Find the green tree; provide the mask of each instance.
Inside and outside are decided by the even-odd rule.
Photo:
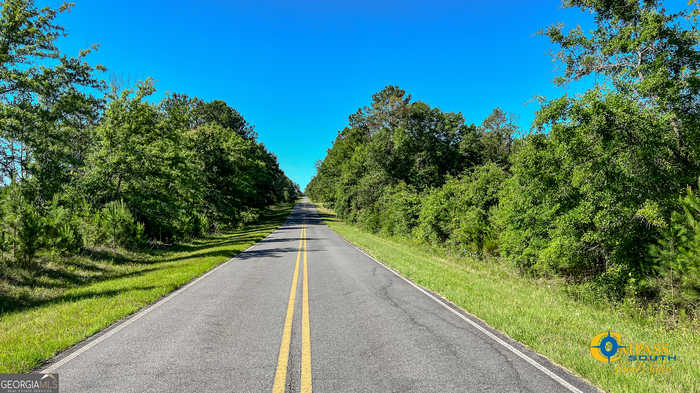
[[[230,130],[247,139],[256,139],[257,137],[253,127],[233,108],[227,105],[224,101],[216,100],[209,102],[205,102],[200,100],[196,100],[193,110],[194,124],[195,126],[207,123],[216,123],[222,127]]]
[[[95,130],[96,143],[88,158],[83,183],[86,191],[98,205],[122,200],[139,221],[144,223],[147,234],[162,240],[167,240],[182,234],[182,227],[198,191],[192,188],[197,184],[196,177],[201,171],[200,162],[192,158],[192,153],[184,149],[184,133],[177,122],[168,122],[169,118],[156,106],[144,100],[155,91],[151,79],[139,84],[137,91],[126,90],[118,94],[114,92],[100,124]]]
[[[674,142],[669,147],[678,165],[682,165],[688,175],[685,183],[691,183],[700,159],[699,128],[700,54],[697,49],[700,36],[697,21],[698,9],[690,3],[688,9],[675,13],[668,13],[659,1],[636,1],[614,2],[602,0],[566,0],[565,7],[578,7],[595,15],[595,28],[587,35],[580,26],[565,33],[561,24],[551,26],[542,32],[562,49],[554,56],[564,64],[564,74],[555,80],[559,85],[594,74],[606,77],[616,91],[630,99],[639,101],[640,105],[653,108],[671,125],[669,138]]]
[[[33,205],[31,196],[26,195],[26,191],[19,184],[15,183],[4,188],[0,207],[2,216],[2,234],[4,246],[11,256],[11,260],[24,266],[29,266],[35,255],[42,245],[43,219],[37,210]]]
[[[607,86],[598,85],[580,97],[564,97],[547,102],[538,113],[534,126],[542,134],[531,137],[515,158],[511,169],[514,175],[504,187],[497,219],[502,250],[525,266],[535,266],[538,270],[600,279],[613,297],[622,296],[629,278],[654,274],[654,263],[648,255],[648,246],[658,238],[659,232],[677,205],[674,195],[696,179],[700,171],[698,156],[700,141],[697,107],[687,103],[698,100],[698,82],[697,28],[683,23],[688,12],[669,15],[655,2],[627,2],[622,4],[599,1],[570,1],[566,5],[579,6],[595,15],[596,29],[587,36],[579,27],[566,34],[559,25],[547,29],[546,34],[563,49],[557,56],[565,65],[564,76],[557,81],[562,83],[595,73],[608,78]]]
[[[659,242],[650,247],[651,254],[657,262],[656,267],[659,274],[657,280],[660,288],[664,290],[661,299],[675,309],[688,309],[692,312],[696,312],[698,303],[700,299],[700,197],[695,190],[688,187],[684,195],[679,198],[680,204],[680,209],[673,212],[669,225],[662,230],[663,235]],[[697,185],[700,186],[700,179]]]
[[[93,76],[95,70],[105,70],[102,66],[91,66],[84,59],[97,46],[81,51],[77,57],[66,56],[56,47],[56,40],[65,34],[64,28],[53,23],[59,14],[68,10],[71,5],[66,3],[54,9],[49,7],[38,9],[31,0],[5,0],[0,11],[0,173],[6,182],[12,179],[22,180],[31,176],[38,184],[38,189],[46,198],[57,191],[69,178],[71,170],[81,165],[90,136],[85,127],[94,122],[98,115],[102,100],[98,97],[105,84]]]
[[[490,254],[495,253],[496,249],[490,221],[493,209],[498,204],[498,195],[506,176],[506,172],[496,164],[492,162],[476,167],[460,178],[449,179],[442,187],[432,189],[422,200],[418,225],[415,232],[418,237],[430,242],[449,243],[456,248],[478,254],[484,251]]]
[[[513,149],[514,141],[514,136],[518,134],[519,128],[516,124],[513,116],[508,114],[498,107],[482,122],[480,129],[480,150],[483,162],[493,162],[507,168],[509,164],[509,158]]]

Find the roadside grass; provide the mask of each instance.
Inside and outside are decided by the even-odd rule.
[[[293,203],[271,207],[262,215],[258,224],[163,249],[134,252],[106,249],[96,250],[77,256],[62,258],[44,256],[46,262],[36,271],[6,268],[0,275],[0,373],[18,373],[29,372],[56,354],[146,306],[234,256],[266,236],[282,224],[291,210]]]
[[[435,249],[404,239],[389,238],[369,233],[336,218],[333,212],[317,205],[321,217],[334,231],[414,282],[437,293],[511,337],[609,392],[670,392],[685,393],[700,392],[700,337],[696,324],[685,323],[673,329],[668,328],[661,317],[651,315],[636,308],[617,305],[585,303],[566,294],[564,286],[557,282],[523,277],[511,266],[496,260],[479,260],[467,257],[451,257],[443,250]],[[664,366],[671,371],[663,373],[641,372],[617,372],[617,366],[634,364],[624,359],[610,365],[593,359],[589,351],[590,340],[596,335],[609,329],[620,333],[624,343],[651,344],[666,344],[678,360],[665,362]]]

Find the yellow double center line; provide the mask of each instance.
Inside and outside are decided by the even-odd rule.
[[[303,272],[302,295],[302,345],[301,368],[301,379],[300,384],[302,393],[312,393],[311,366],[310,333],[309,320],[308,287],[307,249],[306,232],[306,226],[302,225],[301,235],[291,287],[278,360],[273,387],[273,393],[284,393],[286,385],[288,363],[291,341],[291,334],[298,281],[300,260],[303,252]]]

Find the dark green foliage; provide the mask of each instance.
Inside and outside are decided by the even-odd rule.
[[[56,47],[56,40],[65,34],[63,27],[55,25],[54,20],[72,6],[66,2],[55,10],[49,7],[38,9],[32,0],[7,0],[0,5],[0,175],[6,180],[16,178],[20,181],[31,177],[36,184],[38,192],[46,199],[50,199],[70,177],[70,171],[81,164],[84,150],[89,144],[89,133],[86,127],[97,119],[102,102],[99,93],[105,84],[93,75],[96,70],[104,71],[104,66],[90,66],[84,59],[96,46],[82,51],[75,57],[64,54]]]
[[[504,183],[499,200],[499,207],[495,212],[493,221],[496,227],[501,253],[525,268],[532,267],[537,251],[546,245],[546,231],[558,211],[558,205],[549,202],[553,195],[549,191],[557,178],[560,165],[552,149],[548,148],[549,140],[545,134],[527,136],[519,153],[513,157],[512,174]]]
[[[661,276],[657,278],[659,287],[664,288],[663,301],[667,304],[671,305],[674,309],[690,305],[693,310],[697,309],[698,302],[700,298],[700,197],[697,192],[688,187],[685,194],[680,197],[680,209],[672,213],[669,225],[662,230],[663,235],[658,244],[651,246],[651,254],[656,262],[656,269]],[[700,179],[698,184],[700,188]]]
[[[509,164],[508,159],[513,149],[514,145],[513,137],[519,130],[512,117],[499,108],[496,108],[482,123],[481,127],[480,142],[481,151],[480,153],[483,157],[484,161],[490,161],[498,164],[507,168]]]
[[[330,202],[339,214],[354,221],[361,220],[369,229],[377,230],[379,224],[374,217],[379,213],[377,205],[385,190],[399,184],[404,184],[419,193],[425,190],[442,185],[449,176],[457,176],[469,167],[482,163],[486,158],[481,138],[484,134],[475,126],[465,124],[462,114],[446,113],[421,102],[412,102],[403,90],[395,86],[389,86],[373,96],[371,106],[362,108],[349,117],[350,126],[340,132],[332,148],[324,161],[318,164],[318,175],[310,183],[307,189],[312,196]]]
[[[555,271],[568,274],[600,274],[613,265],[623,265],[637,273],[648,274],[650,269],[645,263],[647,251],[645,246],[658,235],[656,231],[673,206],[672,196],[687,184],[687,173],[679,167],[671,152],[671,128],[658,114],[614,93],[604,96],[594,91],[579,99],[562,99],[551,103],[540,111],[536,124],[550,130],[548,134],[531,138],[539,140],[525,146],[516,157],[512,168],[514,176],[501,199],[501,230],[503,247],[508,255],[517,255],[526,266],[534,266],[543,271]]]
[[[256,135],[253,127],[249,125],[247,121],[233,108],[229,106],[223,101],[219,100],[215,100],[207,103],[196,98],[193,102],[192,118],[193,116],[193,125],[197,126],[209,123],[217,124],[223,128],[234,131],[237,134],[247,139],[256,139]]]
[[[3,189],[2,202],[2,229],[3,259],[23,265],[29,265],[42,244],[43,219],[32,203],[30,198],[23,191],[19,185],[14,184]]]
[[[231,108],[223,110],[220,102],[214,107],[231,116],[224,122],[217,118],[209,122],[203,122],[201,111],[206,105],[199,100],[180,95],[169,96],[157,105],[145,101],[154,91],[151,81],[147,80],[135,91],[113,92],[103,117],[93,132],[93,146],[87,153],[86,164],[76,179],[78,186],[90,199],[96,208],[113,201],[122,201],[136,222],[144,224],[146,238],[167,241],[201,235],[222,226],[229,226],[251,221],[250,209],[260,209],[274,203],[289,201],[296,197],[297,190],[280,169],[274,156],[252,138],[252,134],[244,132],[248,127],[242,117],[238,123],[232,120],[238,114]],[[238,129],[227,128],[234,124]]]
[[[241,223],[244,224],[248,224],[256,222],[259,218],[260,217],[260,213],[254,209],[246,209],[241,212],[240,217],[241,215]]]
[[[84,243],[81,221],[81,217],[56,196],[49,205],[46,206],[44,218],[44,226],[42,236],[46,240],[44,246],[51,251],[60,254],[66,254],[78,252],[83,247]]]
[[[134,248],[139,246],[143,246],[145,242],[144,225],[136,221],[123,201],[113,201],[106,204],[97,214],[95,218],[96,228],[101,239],[114,247]]]
[[[491,254],[495,252],[490,225],[492,210],[498,201],[497,197],[503,181],[506,177],[505,171],[493,162],[475,168],[463,177],[449,180],[441,187],[433,189],[424,197],[422,201],[418,225],[415,232],[418,237],[429,242],[440,243],[447,242],[461,250],[478,254],[483,251],[485,243],[489,243],[487,253]]]
[[[607,86],[597,86],[580,97],[565,97],[547,102],[539,112],[534,127],[543,134],[527,138],[524,148],[514,157],[513,176],[504,187],[497,219],[502,251],[526,268],[534,268],[540,272],[564,274],[578,280],[593,279],[611,298],[619,298],[629,291],[653,299],[655,292],[646,285],[657,272],[659,260],[650,255],[649,246],[658,240],[677,207],[676,195],[695,181],[700,172],[700,123],[697,110],[699,93],[698,72],[699,64],[697,24],[687,23],[688,12],[671,15],[655,2],[631,3],[619,8],[600,1],[571,1],[571,5],[580,6],[596,13],[597,28],[587,35],[578,28],[564,34],[560,25],[551,27],[545,33],[563,49],[558,55],[566,67],[561,83],[595,73],[606,77]]]
[[[389,86],[373,96],[373,103],[350,116],[350,126],[341,131],[325,159],[317,165],[318,173],[307,186],[307,191],[313,198],[330,203],[339,215],[372,231],[383,231],[392,235],[409,236],[415,232],[418,237],[431,242],[443,242],[448,241],[460,250],[481,253],[485,247],[488,253],[495,253],[497,248],[489,224],[498,191],[506,175],[510,155],[514,148],[513,135],[518,132],[509,115],[497,108],[479,127],[466,124],[461,114],[446,113],[421,102],[412,102],[404,91],[394,86]]]
[[[402,237],[410,237],[412,230],[417,226],[421,205],[420,194],[404,183],[400,183],[395,186],[388,188],[381,197],[379,203],[379,217],[380,229],[385,233]]]
[[[136,248],[159,242],[169,242],[205,234],[223,227],[250,223],[258,219],[260,210],[272,204],[294,200],[300,191],[280,170],[276,157],[257,141],[255,131],[238,112],[220,100],[209,102],[179,94],[169,95],[159,103],[148,102],[155,89],[151,78],[141,83],[133,90],[119,91],[116,87],[105,95],[105,83],[93,74],[104,67],[89,65],[84,59],[95,47],[80,52],[78,57],[65,56],[56,46],[56,40],[65,33],[63,27],[54,24],[55,17],[70,8],[69,4],[38,9],[31,0],[2,1],[0,15],[0,188],[0,247],[2,263],[30,265],[37,255],[67,254],[102,246]]]
[[[126,91],[113,97],[100,124],[95,130],[95,145],[88,154],[83,181],[86,194],[91,195],[97,206],[113,201],[123,201],[140,221],[144,223],[150,236],[164,241],[181,234],[182,218],[181,211],[185,209],[189,192],[187,185],[194,182],[193,178],[197,170],[190,157],[190,152],[182,149],[184,136],[157,107],[144,100],[155,90],[149,81],[140,85],[137,92]]]
[[[579,7],[594,14],[596,26],[589,34],[578,28],[565,32],[560,24],[542,32],[562,49],[554,56],[565,65],[560,84],[592,75],[600,76],[599,83],[583,95],[543,101],[530,135],[521,136],[511,117],[498,108],[478,126],[467,125],[460,114],[444,113],[421,102],[412,102],[403,90],[391,85],[373,96],[372,104],[350,116],[349,126],[342,130],[305,191],[314,199],[327,203],[343,218],[371,230],[406,236],[475,255],[498,254],[530,274],[560,275],[611,300],[633,294],[646,300],[656,300],[692,312],[698,299],[698,196],[690,192],[679,202],[676,196],[700,177],[700,64],[697,8],[671,15],[656,1],[613,2],[594,0],[568,0],[564,5]]]

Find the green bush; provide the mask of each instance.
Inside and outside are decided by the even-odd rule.
[[[379,231],[380,227],[380,218],[377,206],[371,206],[364,208],[357,211],[356,218],[356,222],[364,229],[370,232],[375,233]]]
[[[687,186],[687,174],[697,174],[697,168],[682,169],[688,164],[670,152],[677,148],[677,141],[670,137],[673,131],[667,121],[652,110],[642,106],[635,100],[615,92],[604,94],[599,91],[590,91],[583,96],[574,98],[566,97],[549,103],[540,110],[535,123],[543,133],[526,138],[524,146],[514,157],[512,166],[513,178],[508,181],[501,196],[497,220],[502,251],[525,267],[532,267],[539,272],[592,278],[605,273],[612,267],[619,266],[636,277],[653,273],[654,264],[648,253],[648,246],[656,242],[662,225],[675,204],[675,194]]]
[[[387,189],[380,198],[379,203],[379,225],[382,231],[390,235],[397,235],[403,237],[409,237],[414,229],[417,225],[420,211],[421,201],[420,195],[409,186],[404,183],[398,185]]]
[[[419,218],[419,224],[415,232],[417,236],[427,242],[436,243],[446,242],[463,251],[479,254],[485,252],[492,255],[497,252],[497,246],[491,226],[491,217],[498,200],[498,194],[506,175],[505,171],[495,163],[490,163],[477,167],[468,174],[458,179],[450,179],[442,187],[433,189],[423,198]],[[486,251],[485,243],[489,243]]]
[[[98,227],[100,231],[100,238],[104,239],[114,247],[136,248],[144,245],[146,241],[144,225],[136,221],[124,202],[120,200],[107,203],[104,208],[100,209],[98,220]]]
[[[680,197],[680,209],[672,213],[670,224],[662,231],[663,236],[657,245],[652,245],[650,251],[657,264],[656,269],[659,275],[657,279],[657,286],[662,289],[662,303],[674,309],[685,309],[692,313],[696,310],[700,296],[700,196],[688,186],[686,193]],[[698,185],[700,189],[700,179]]]
[[[414,102],[398,86],[389,86],[372,96],[372,101],[349,116],[349,125],[339,133],[306,190],[314,199],[329,203],[344,220],[394,235],[412,227],[412,235],[423,241],[447,246],[460,252],[503,256],[529,275],[563,276],[577,293],[594,286],[602,297],[642,304],[656,298],[672,309],[696,307],[698,292],[698,196],[688,192],[678,208],[677,195],[700,176],[700,127],[697,102],[700,95],[697,27],[686,22],[698,16],[693,8],[669,15],[660,2],[628,2],[624,10],[610,2],[567,1],[566,6],[579,7],[592,15],[596,29],[564,31],[561,25],[552,25],[541,32],[560,48],[554,56],[563,66],[564,73],[556,79],[557,85],[595,76],[600,82],[582,94],[542,101],[529,135],[523,137],[509,115],[497,108],[480,126],[468,125],[460,113],[445,113],[420,101]]]
[[[3,190],[1,205],[2,211],[2,223],[3,241],[12,262],[25,266],[30,265],[37,252],[42,246],[42,233],[44,229],[44,221],[36,208],[30,199],[23,192],[22,186],[15,181]]]
[[[260,212],[256,209],[248,208],[250,209],[244,209],[244,210],[240,212],[240,215],[241,223],[245,225],[257,222],[259,220],[260,216]]]
[[[554,195],[550,190],[556,182],[558,172],[561,165],[550,146],[548,135],[539,134],[526,137],[519,153],[514,156],[511,168],[512,176],[505,180],[498,196],[498,207],[494,212],[492,220],[497,237],[500,254],[509,258],[522,270],[527,270],[534,265],[538,258],[538,252],[548,244],[548,228],[558,212],[560,205],[553,201]]]
[[[54,198],[51,204],[47,207],[44,222],[45,223],[43,236],[45,240],[44,245],[53,252],[61,254],[73,253],[78,251],[83,247],[84,243],[83,234],[81,230],[81,218],[71,210],[65,207],[60,205],[59,198]]]
[[[449,180],[446,184],[441,187],[432,189],[423,196],[419,217],[419,223],[414,232],[420,240],[430,243],[441,243],[446,241],[455,230],[455,224],[454,220],[457,216],[458,199],[460,194],[459,183],[454,180]]]

